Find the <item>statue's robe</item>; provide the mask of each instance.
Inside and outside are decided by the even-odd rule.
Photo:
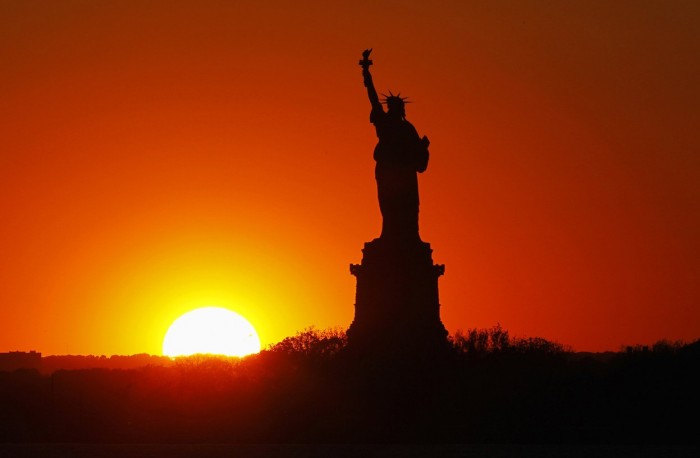
[[[419,239],[418,224],[419,198],[417,176],[417,172],[422,172],[427,168],[428,151],[413,125],[404,119],[392,116],[380,109],[373,109],[370,115],[370,122],[374,124],[379,141],[374,150],[374,158],[376,162],[375,177],[377,182],[379,203],[383,219],[382,233],[381,238],[400,239]]]

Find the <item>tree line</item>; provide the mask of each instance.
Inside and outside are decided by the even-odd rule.
[[[575,353],[560,344],[539,338],[514,338],[498,325],[488,329],[472,329],[452,335],[448,351],[439,357],[423,358],[409,354],[390,359],[359,357],[348,352],[345,331],[306,329],[259,353],[242,359],[201,355],[177,359],[168,365],[150,364],[138,368],[59,370],[47,375],[33,369],[0,373],[0,442],[252,442],[261,443],[338,442],[621,443],[698,443],[694,419],[700,406],[700,341],[688,343],[662,341],[652,346],[634,346],[604,357]]]

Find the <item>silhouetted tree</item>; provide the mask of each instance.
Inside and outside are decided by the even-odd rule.
[[[347,337],[344,330],[340,328],[333,328],[322,330],[318,330],[312,326],[299,332],[294,336],[285,338],[280,342],[271,346],[268,351],[275,353],[279,353],[291,355],[297,355],[315,359],[328,359],[338,354],[347,344]]]
[[[494,327],[483,329],[470,329],[466,331],[458,330],[451,338],[452,346],[458,354],[469,357],[483,357],[487,355],[516,353],[523,354],[557,354],[570,351],[561,344],[538,337],[520,338],[511,338],[508,331],[503,329],[498,322]]]

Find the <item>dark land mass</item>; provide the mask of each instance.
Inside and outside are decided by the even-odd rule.
[[[537,450],[537,444],[561,445],[563,450],[584,450],[583,445],[609,451],[619,444],[653,450],[674,445],[696,450],[700,443],[698,413],[700,405],[700,341],[688,344],[660,342],[650,347],[639,346],[604,355],[573,353],[559,345],[540,338],[514,339],[499,327],[456,334],[451,340],[451,349],[439,357],[417,353],[356,357],[345,351],[347,341],[344,332],[307,330],[286,339],[259,354],[242,359],[207,356],[180,358],[174,361],[146,355],[113,359],[116,364],[135,358],[147,364],[137,368],[60,369],[47,373],[35,368],[0,372],[0,441],[5,443],[0,451],[31,452],[44,443],[161,444],[367,444],[518,444]],[[443,448],[444,456],[473,456],[474,446],[459,454]],[[33,442],[34,446],[8,445]],[[524,453],[518,456],[549,456]],[[616,456],[602,451],[598,456]],[[45,456],[89,456],[78,454]]]
[[[392,458],[675,458],[698,458],[700,447],[684,445],[582,445],[560,444],[515,445],[503,444],[0,444],[0,458],[196,458]]]
[[[21,369],[35,369],[42,374],[49,375],[60,370],[109,369],[136,369],[151,366],[170,366],[175,362],[169,357],[145,354],[127,355],[113,355],[109,356],[101,355],[59,355],[43,356],[37,351],[25,352],[12,352],[0,353],[0,371],[10,372]]]

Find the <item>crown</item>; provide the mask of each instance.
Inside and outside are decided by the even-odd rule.
[[[385,98],[381,102],[389,106],[398,105],[402,105],[407,103],[411,103],[407,97],[401,97],[400,93],[395,95],[389,90],[389,95],[383,94],[381,95]]]

